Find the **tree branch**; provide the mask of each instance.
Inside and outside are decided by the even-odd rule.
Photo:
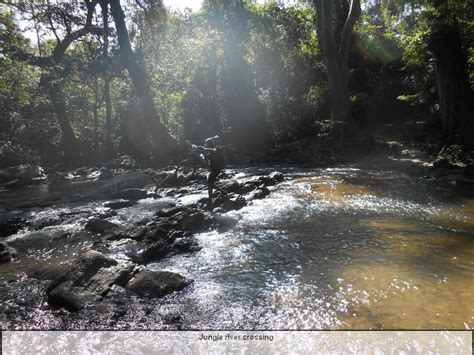
[[[68,47],[76,40],[80,38],[89,33],[92,33],[100,35],[102,33],[102,29],[97,27],[92,26],[92,21],[95,7],[99,0],[85,0],[87,11],[86,22],[83,28],[67,34],[64,38],[54,49],[52,55],[53,60],[57,61],[61,60],[65,53]]]
[[[340,62],[347,62],[348,55],[349,53],[351,40],[354,26],[361,12],[360,0],[351,0],[351,4],[348,16],[345,22],[343,29],[339,46],[338,55]]]

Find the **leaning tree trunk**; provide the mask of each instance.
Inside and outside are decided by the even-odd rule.
[[[349,75],[348,64],[348,59],[353,31],[355,23],[360,13],[360,0],[351,0],[350,9],[342,30],[338,46],[336,43],[333,20],[334,8],[333,0],[312,0],[316,10],[316,29],[319,47],[325,64],[330,94],[330,99],[332,119],[339,123],[340,130],[339,135],[339,145],[343,145],[344,141],[344,125],[350,123],[350,105],[348,97],[348,79]]]
[[[153,99],[145,69],[138,61],[132,50],[125,21],[125,16],[119,0],[110,0],[111,11],[115,24],[120,50],[121,59],[130,76],[142,109],[145,122],[149,130],[154,148],[154,154],[164,160],[170,160],[170,153],[177,151],[178,145],[176,141],[168,132],[162,123],[154,104]]]
[[[460,144],[467,147],[473,145],[474,128],[473,107],[474,95],[469,82],[467,58],[468,58],[466,51],[463,47],[463,42],[460,30],[457,23],[442,23],[435,24],[429,39],[429,46],[435,58],[436,72],[439,106],[439,113],[443,127],[443,140],[442,144],[446,147],[453,144]]]

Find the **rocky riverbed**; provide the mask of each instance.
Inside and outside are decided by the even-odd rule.
[[[130,327],[130,320],[122,319],[128,307],[136,308],[134,314],[142,315],[132,323],[142,328],[140,317],[145,317],[148,326],[179,328],[179,315],[164,313],[156,305],[163,296],[181,291],[194,283],[188,276],[163,270],[149,269],[148,264],[177,255],[193,253],[202,249],[193,234],[214,230],[224,231],[235,225],[238,221],[226,214],[230,211],[239,209],[267,196],[272,188],[284,180],[283,174],[275,171],[268,174],[247,175],[231,171],[221,177],[220,187],[228,193],[215,192],[213,208],[209,210],[207,202],[206,170],[199,170],[195,173],[181,174],[171,170],[140,169],[126,156],[117,164],[101,169],[80,169],[72,172],[47,174],[39,167],[19,167],[2,174],[5,190],[0,192],[2,203],[0,255],[0,277],[1,321],[3,329],[32,328],[90,328],[115,326],[120,327],[120,319]]]

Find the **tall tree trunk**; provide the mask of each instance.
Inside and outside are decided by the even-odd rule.
[[[435,21],[429,40],[429,47],[435,58],[437,84],[439,104],[439,113],[443,127],[443,142],[444,146],[448,146],[452,144],[460,144],[468,147],[473,145],[474,127],[474,113],[473,106],[474,94],[469,82],[468,66],[467,62],[468,56],[463,44],[463,39],[458,24],[454,21],[446,21],[447,4],[441,3],[437,9],[441,8],[440,15]]]
[[[170,160],[170,153],[177,151],[178,145],[176,141],[168,132],[161,122],[154,103],[144,66],[139,63],[131,47],[128,32],[125,21],[125,16],[119,0],[109,0],[111,8],[112,16],[114,20],[117,33],[120,50],[121,59],[130,76],[142,109],[145,122],[149,130],[154,148],[154,154],[164,160]]]
[[[99,95],[98,84],[98,80],[96,76],[94,79],[94,104],[93,108],[94,128],[94,133],[93,131],[94,137],[94,151],[97,158],[99,151],[99,143],[98,124],[99,126],[98,117]]]
[[[360,0],[351,0],[349,12],[343,26],[339,41],[339,45],[336,45],[333,20],[334,12],[334,7],[333,0],[312,0],[316,10],[316,29],[319,47],[325,64],[330,94],[331,111],[333,120],[341,122],[340,127],[340,143],[342,144],[344,140],[344,124],[349,123],[350,117],[350,106],[348,96],[348,79],[349,75],[348,64],[348,59],[353,31],[354,26],[360,13]]]
[[[104,77],[104,97],[106,113],[106,152],[107,158],[111,158],[113,154],[112,137],[112,132],[113,128],[112,121],[112,109],[110,93],[110,83],[109,62],[108,58],[109,44],[109,15],[108,0],[101,0],[100,5],[102,10],[103,20],[103,39],[104,43],[103,48]]]
[[[43,75],[40,81],[40,85],[45,87],[51,99],[53,108],[62,134],[61,140],[61,144],[64,154],[64,161],[68,164],[76,164],[80,156],[81,150],[80,143],[75,134],[71,125],[68,113],[67,106],[61,79],[62,73],[55,70],[63,63],[67,48],[76,40],[91,32],[96,32],[96,30],[92,25],[92,19],[97,0],[84,0],[87,10],[87,16],[85,26],[73,32],[68,33],[61,41],[59,39],[52,52],[51,61],[55,67],[47,74]]]
[[[76,137],[69,120],[68,112],[62,85],[59,83],[54,83],[50,82],[47,86],[49,95],[52,101],[54,111],[57,117],[58,123],[62,134],[60,144],[63,150],[65,163],[72,165],[76,164],[80,154],[80,142]]]

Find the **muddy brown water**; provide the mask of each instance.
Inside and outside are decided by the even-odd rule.
[[[166,297],[160,301],[160,307],[180,314],[183,329],[466,329],[474,326],[474,197],[462,189],[437,189],[395,164],[387,166],[355,165],[326,169],[303,169],[279,168],[288,176],[284,182],[272,188],[269,196],[237,211],[227,213],[240,222],[228,232],[211,231],[196,235],[203,250],[196,253],[171,257],[150,265],[151,268],[178,272],[196,281],[186,290]],[[63,262],[91,244],[80,240],[76,244],[51,247],[43,246],[42,252],[32,251],[16,263],[0,266],[0,279],[12,273],[40,267],[46,261]],[[83,214],[67,223],[47,229],[44,238],[54,232],[81,228],[87,216],[88,209],[96,212],[102,208],[101,203],[94,202],[86,205],[61,205],[36,210],[30,213],[52,214],[71,209],[83,210]],[[121,210],[111,220],[121,224],[149,217],[168,200],[147,199],[134,206]],[[206,195],[205,190],[177,199],[182,203],[188,203]],[[236,171],[238,178],[257,173],[259,169],[243,169]],[[22,232],[6,240],[13,241],[31,237],[31,232]]]

